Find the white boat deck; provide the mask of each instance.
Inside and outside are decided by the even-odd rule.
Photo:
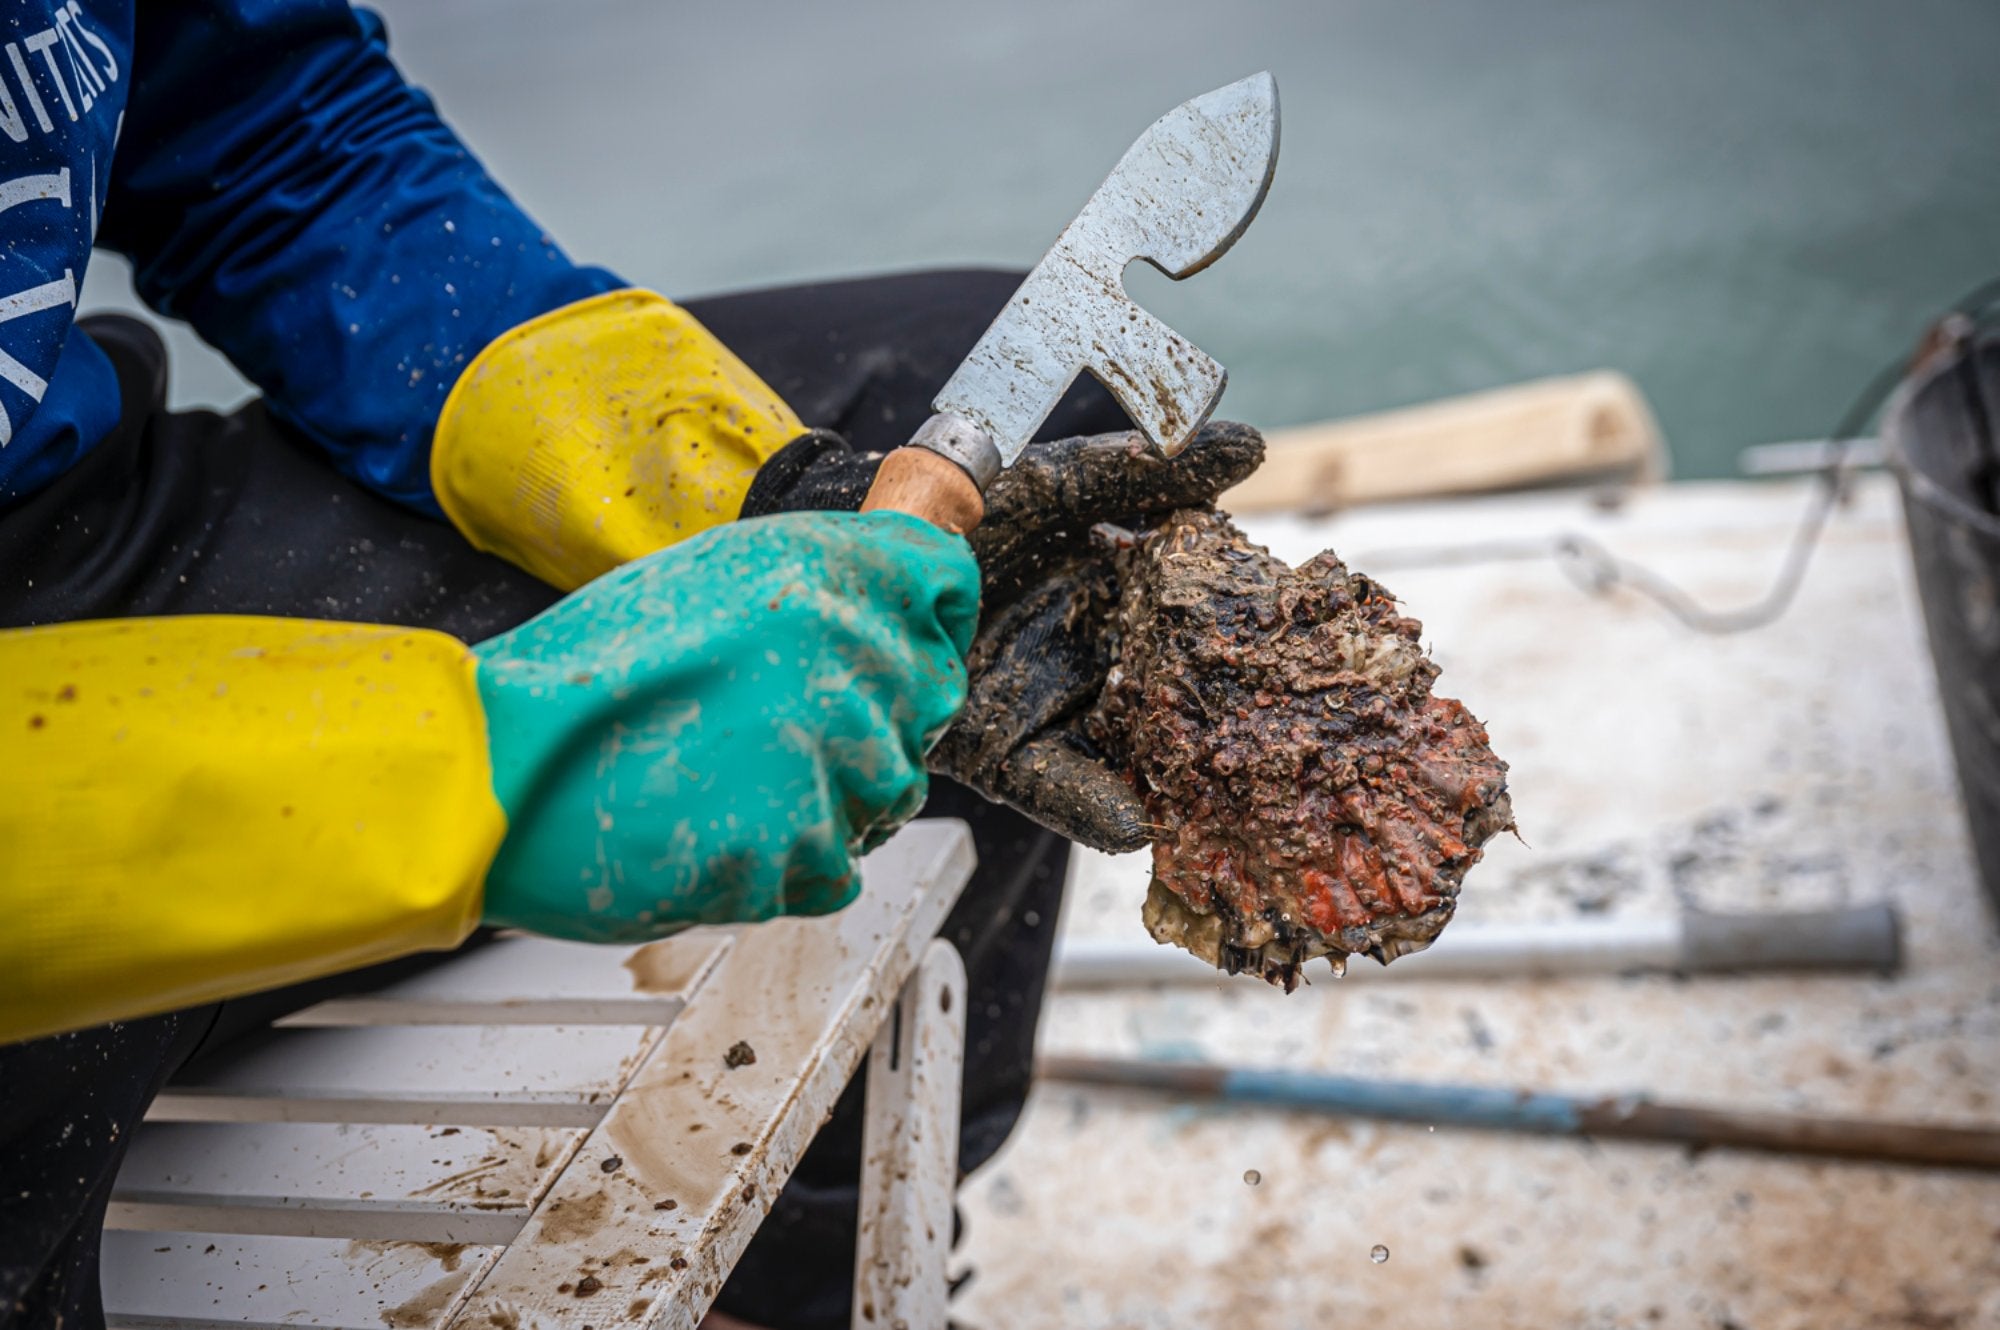
[[[1635,497],[1621,513],[1597,512],[1584,495],[1531,495],[1364,511],[1322,522],[1261,518],[1245,526],[1293,562],[1330,545],[1386,582],[1424,622],[1448,693],[1466,700],[1509,762],[1523,841],[1498,843],[1467,881],[1461,916],[1488,922],[1664,915],[1688,904],[1735,911],[1893,899],[1905,916],[1906,971],[1901,977],[1618,977],[1371,985],[1363,966],[1288,997],[1260,986],[1054,995],[1042,1039],[1049,1052],[1186,1058],[1581,1092],[1645,1091],[1699,1103],[1962,1122],[2000,1118],[2000,982],[1992,919],[1975,879],[1891,482],[1875,476],[1832,523],[1794,608],[1774,626],[1731,638],[1699,637],[1632,595],[1585,596],[1548,559],[1403,568],[1374,552],[1587,530],[1723,606],[1761,596],[1803,507],[1804,483],[1676,485]],[[954,1312],[979,1327],[1371,1326],[1541,1330],[1567,1326],[2000,1327],[2000,1176],[1467,1132],[1216,1108],[1053,1085],[1039,1089],[1012,1143],[966,1190],[968,1238],[957,1259],[978,1271]],[[1145,860],[1085,856],[1076,869],[1064,929],[1068,937],[1139,937]]]

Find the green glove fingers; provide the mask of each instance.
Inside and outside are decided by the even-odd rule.
[[[603,575],[523,626],[475,648],[496,790],[510,827],[486,880],[486,921],[597,942],[643,940],[685,926],[827,912],[848,903],[859,886],[853,860],[918,811],[928,790],[923,757],[959,711],[967,694],[963,659],[978,619],[979,571],[966,542],[911,517],[888,513],[797,513],[724,526]]]

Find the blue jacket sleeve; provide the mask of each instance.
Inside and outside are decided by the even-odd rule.
[[[341,0],[147,0],[138,6],[133,84],[98,242],[132,257],[141,296],[162,313],[187,320],[263,390],[273,409],[326,448],[344,472],[401,502],[436,512],[428,476],[429,439],[446,395],[464,365],[495,336],[539,313],[625,284],[608,271],[574,265],[498,186],[390,61],[380,19]]]

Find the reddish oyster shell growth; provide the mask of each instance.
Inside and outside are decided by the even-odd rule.
[[[1247,541],[1220,513],[1186,510],[1174,513],[1120,557],[1117,660],[1088,725],[1094,741],[1127,766],[1146,803],[1154,834],[1154,876],[1144,916],[1151,932],[1232,972],[1248,969],[1291,990],[1305,959],[1365,952],[1385,962],[1428,945],[1452,914],[1461,879],[1492,835],[1513,826],[1504,763],[1492,754],[1484,728],[1460,703],[1430,692],[1437,670],[1420,645],[1421,624],[1400,614],[1388,592],[1326,552],[1294,570]]]

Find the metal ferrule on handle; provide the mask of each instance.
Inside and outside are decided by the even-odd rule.
[[[990,434],[975,422],[954,412],[945,411],[930,416],[910,439],[910,445],[928,449],[957,464],[983,493],[1002,469],[1003,463],[1000,451]]]

